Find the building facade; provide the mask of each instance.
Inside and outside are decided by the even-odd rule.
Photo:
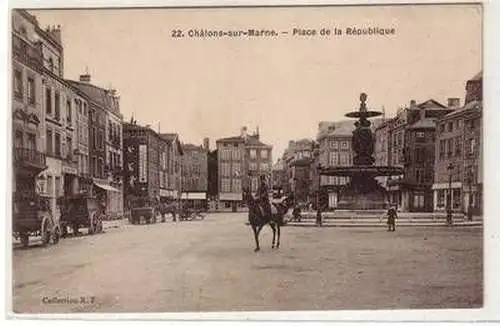
[[[310,139],[302,139],[294,141],[289,141],[288,147],[285,150],[283,157],[283,162],[288,180],[289,186],[287,190],[294,194],[294,199],[298,202],[305,202],[309,201],[311,194],[312,181],[311,176],[311,166],[313,162],[313,155],[314,141]]]
[[[160,136],[165,142],[167,167],[166,182],[166,189],[161,191],[160,196],[165,199],[181,201],[182,185],[182,162],[183,152],[180,140],[179,135],[175,133],[161,133]]]
[[[92,195],[97,196],[99,200],[105,203],[106,207],[106,217],[113,219],[122,217],[124,213],[123,194],[123,168],[122,154],[123,150],[121,125],[122,121],[122,117],[120,113],[119,100],[115,90],[111,90],[99,87],[91,83],[91,75],[88,73],[80,76],[79,81],[68,80],[67,82],[84,94],[89,99],[88,112],[88,121],[89,131],[88,144],[89,170],[93,183],[90,188]]]
[[[38,23],[34,17],[22,10],[12,10],[12,103],[11,112],[12,116],[13,162],[13,195],[14,203],[22,202],[22,197],[45,193],[45,176],[40,173],[48,168],[47,163],[44,139],[45,133],[45,116],[43,100],[43,90],[42,81],[44,77],[43,57],[37,35]]]
[[[260,176],[265,176],[267,184],[271,186],[272,156],[272,146],[264,143],[260,141],[260,136],[258,130],[251,135],[244,135],[245,157],[244,155],[243,170],[244,174],[248,179],[243,182],[246,187],[247,185],[252,193],[256,193],[260,183]],[[244,132],[246,132],[246,128],[244,128]]]
[[[446,115],[437,121],[437,138],[435,152],[435,179],[432,187],[434,199],[434,211],[445,211],[451,203],[452,210],[474,214],[482,214],[482,102],[482,74],[480,73],[466,83],[466,102],[464,106]]]
[[[141,126],[134,123],[123,123],[123,145],[124,149],[123,156],[123,160],[125,172],[124,185],[124,200],[126,209],[130,209],[133,202],[136,198],[143,198],[149,200],[157,198],[160,193],[160,161],[163,139],[154,131],[150,128]]]
[[[387,182],[390,202],[396,204],[401,211],[433,211],[433,198],[431,190],[434,178],[434,152],[436,136],[435,124],[437,119],[453,111],[458,106],[457,99],[449,99],[449,107],[431,99],[419,104],[412,100],[408,108],[401,109],[391,123],[389,150],[390,154],[390,165],[403,167],[405,175],[391,178]]]
[[[186,144],[182,145],[183,152],[182,165],[182,200],[186,202],[191,207],[207,209],[208,173],[208,154],[209,150],[207,141],[204,141],[204,145],[197,146],[192,144]]]
[[[243,136],[229,137],[216,140],[218,167],[218,190],[219,190],[217,203],[216,205],[218,209],[226,209],[231,208],[235,211],[242,200],[242,182],[244,173],[243,169],[245,152],[245,142]]]
[[[353,155],[354,155],[351,144],[352,140],[352,133],[354,130],[354,125],[352,121],[341,121],[339,122],[320,122],[318,128],[318,135],[317,140],[319,148],[319,165],[324,168],[342,166],[348,166],[352,165]],[[326,194],[328,202],[321,205],[330,209],[337,207],[338,199],[338,194],[345,186],[350,181],[349,177],[337,176],[321,176],[319,182],[322,192]]]
[[[242,193],[243,187],[248,187],[253,194],[257,190],[259,183],[259,179],[261,175],[266,176],[268,185],[271,180],[272,156],[272,146],[264,143],[260,140],[260,135],[258,129],[251,135],[247,134],[247,127],[242,127],[239,136],[223,138],[216,141],[218,166],[218,188],[219,192],[218,201],[216,205],[219,209],[226,209],[231,208],[235,212],[238,206],[245,205],[242,201]]]

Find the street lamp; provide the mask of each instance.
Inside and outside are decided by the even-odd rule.
[[[467,182],[469,190],[468,203],[467,216],[469,221],[472,221],[472,191],[473,175],[472,170],[469,169],[467,173]]]
[[[449,174],[449,178],[448,191],[449,191],[448,196],[447,215],[446,217],[447,223],[450,227],[453,223],[452,218],[452,202],[451,204],[452,196],[452,172],[454,168],[454,167],[453,163],[449,163],[447,167],[448,172]]]

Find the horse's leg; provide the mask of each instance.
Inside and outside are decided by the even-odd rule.
[[[277,240],[276,249],[279,249],[280,241],[280,224],[277,224]]]
[[[272,246],[272,248],[275,248],[276,231],[276,226],[272,223],[269,224],[272,229],[273,233]]]
[[[254,234],[255,244],[256,242],[256,249],[255,247],[254,252],[256,252],[260,250],[258,235],[258,231],[256,226],[254,225],[252,225],[252,229]]]

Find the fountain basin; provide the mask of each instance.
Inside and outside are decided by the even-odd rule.
[[[402,167],[388,166],[362,165],[356,165],[354,166],[349,166],[329,167],[320,169],[320,174],[328,176],[344,176],[351,177],[364,176],[368,177],[385,176],[390,176],[401,175],[405,173]]]

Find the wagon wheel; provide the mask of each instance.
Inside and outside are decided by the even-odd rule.
[[[49,216],[45,216],[42,221],[41,235],[42,245],[45,246],[49,243],[51,236],[52,226],[52,222]]]
[[[24,248],[28,248],[29,244],[29,234],[25,232],[24,232],[20,234],[20,237],[21,243],[23,247]]]

